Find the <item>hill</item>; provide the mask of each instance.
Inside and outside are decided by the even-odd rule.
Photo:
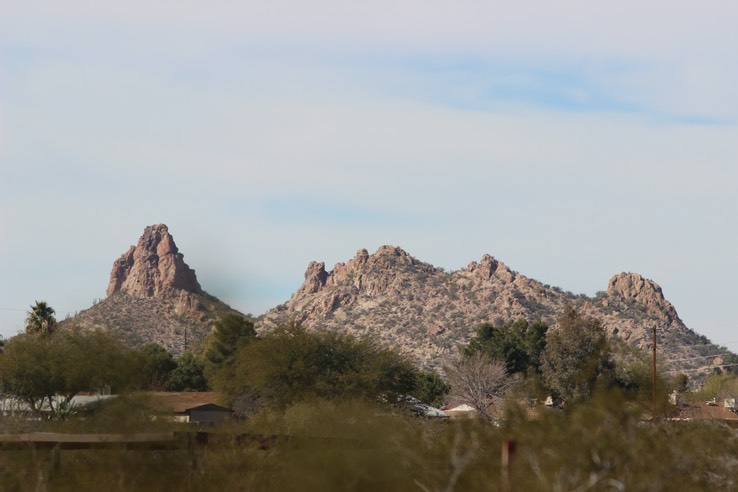
[[[467,343],[481,323],[501,324],[523,318],[529,320],[542,319],[556,330],[556,321],[566,305],[572,305],[584,314],[600,318],[616,345],[650,349],[653,327],[658,329],[659,362],[672,372],[684,371],[691,375],[738,363],[737,357],[685,326],[673,305],[667,300],[658,284],[635,273],[619,273],[610,279],[605,290],[592,297],[574,294],[527,277],[511,269],[489,254],[457,271],[448,272],[413,257],[399,247],[382,246],[373,255],[363,248],[349,261],[336,264],[329,272],[322,262],[311,262],[305,273],[305,280],[288,301],[268,311],[257,322],[257,331],[267,331],[279,324],[297,321],[312,329],[332,330],[357,335],[370,335],[406,353],[425,368],[439,368],[456,355],[458,345]],[[239,313],[202,289],[193,270],[184,261],[166,225],[156,224],[145,228],[138,242],[113,263],[106,298],[64,323],[106,330],[134,347],[155,341],[177,355],[187,348],[198,347],[211,331],[213,322],[228,312]]]
[[[498,324],[524,318],[530,320],[541,318],[555,328],[556,320],[566,305],[573,305],[584,314],[600,318],[611,338],[642,349],[650,348],[653,326],[658,329],[660,361],[671,371],[708,371],[727,362],[717,354],[727,352],[685,326],[674,307],[664,296],[661,288],[654,282],[635,273],[620,273],[610,279],[606,289],[593,297],[573,294],[529,278],[508,268],[504,263],[488,255],[458,271],[448,272],[416,259],[398,247],[382,246],[372,256],[365,249],[359,250],[354,258],[327,271],[323,262],[311,262],[306,270],[304,283],[285,303],[269,311],[261,318],[258,326],[264,331],[281,323],[296,321],[315,329],[337,330],[358,335],[369,334],[405,351],[426,368],[437,368],[455,355],[457,345],[467,343],[480,324],[487,322]]]
[[[131,346],[140,346],[147,343],[158,343],[173,353],[178,354],[187,348],[198,347],[211,331],[213,322],[228,312],[238,312],[203,290],[198,283],[195,272],[184,261],[184,256],[179,251],[165,224],[159,224],[146,227],[136,246],[132,246],[118,259],[114,262],[107,291],[108,297],[67,321],[83,328],[99,328],[109,332]]]

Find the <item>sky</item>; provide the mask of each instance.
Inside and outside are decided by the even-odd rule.
[[[151,224],[165,223],[204,289],[240,310],[257,315],[285,301],[300,285],[309,261],[323,261],[329,270],[364,247],[373,253],[382,244],[399,246],[418,259],[451,271],[489,254],[528,277],[575,292],[594,296],[618,272],[636,272],[657,282],[689,328],[738,351],[735,308],[738,272],[738,3],[722,1],[574,1],[544,2],[376,0],[372,2],[269,0],[156,1],[6,0],[0,6],[0,334],[7,338],[23,330],[26,313],[36,300],[46,300],[62,319],[104,298],[112,264]]]

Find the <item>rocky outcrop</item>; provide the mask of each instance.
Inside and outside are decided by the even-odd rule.
[[[681,321],[673,305],[665,299],[661,287],[651,280],[647,279],[636,273],[622,273],[612,277],[608,284],[608,294],[639,305],[645,307],[648,312],[661,319],[663,323],[670,324],[677,319],[681,324]]]
[[[127,252],[114,262],[107,291],[108,297],[121,290],[125,290],[128,295],[135,297],[166,297],[173,294],[176,289],[199,294],[202,290],[196,278],[195,272],[184,262],[184,257],[178,250],[173,238],[169,233],[167,225],[161,224],[146,227],[136,246],[131,246]]]
[[[328,274],[325,270],[325,264],[322,262],[311,262],[308,267],[305,273],[305,280],[299,291],[294,295],[303,296],[309,294],[317,293],[319,291],[325,286],[328,278]]]
[[[265,314],[259,323],[262,330],[284,322],[297,321],[309,327],[342,331],[360,335],[369,334],[407,352],[425,367],[439,367],[456,354],[457,346],[468,341],[482,322],[503,323],[522,318],[530,320],[541,318],[555,328],[557,320],[566,305],[572,305],[587,315],[599,317],[612,337],[643,348],[651,343],[651,327],[658,326],[664,337],[662,349],[687,356],[696,354],[688,344],[704,344],[704,340],[686,327],[657,284],[634,273],[616,274],[609,282],[607,292],[601,292],[593,297],[573,294],[526,277],[512,270],[491,255],[484,255],[479,262],[471,262],[466,268],[449,273],[414,258],[398,247],[382,246],[372,255],[362,248],[349,262],[337,264],[328,272],[322,262],[311,262],[306,271],[304,283],[283,306]]]

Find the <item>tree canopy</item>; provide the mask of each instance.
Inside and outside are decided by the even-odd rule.
[[[418,383],[418,371],[403,357],[391,350],[381,347],[375,342],[332,332],[310,332],[296,324],[279,327],[272,332],[240,348],[236,355],[233,378],[228,381],[219,381],[219,389],[234,398],[244,393],[254,392],[279,407],[285,407],[297,401],[319,398],[324,399],[338,399],[355,397],[376,398],[384,395],[390,402],[400,394],[412,394]]]
[[[205,365],[201,358],[198,357],[190,351],[186,351],[179,356],[176,360],[176,367],[169,373],[167,389],[171,391],[206,391],[210,389],[208,382],[205,375]]]
[[[32,334],[37,334],[50,335],[56,327],[57,322],[54,316],[55,310],[44,301],[36,301],[35,305],[31,306],[31,311],[27,312],[26,325],[26,332]]]
[[[210,386],[205,374],[205,362],[201,354],[197,354],[191,351],[185,351],[175,359],[164,347],[151,342],[136,350],[135,353],[140,369],[139,387],[149,390],[158,391],[207,391]]]
[[[114,388],[127,384],[138,376],[134,373],[136,364],[132,363],[131,351],[103,332],[85,332],[74,329],[66,329],[42,338],[31,334],[21,334],[9,339],[0,360],[0,384],[3,393],[27,405],[33,412],[40,412],[45,409],[58,418],[62,418],[72,410],[71,403],[74,396],[84,391],[97,391],[108,385]]]
[[[153,343],[149,343],[136,350],[136,354],[141,368],[141,387],[148,390],[161,391],[167,389],[171,372],[177,368],[177,363],[170,352],[160,345]]]
[[[214,323],[214,330],[208,342],[208,347],[205,355],[209,362],[215,365],[221,365],[229,362],[240,347],[256,338],[256,333],[253,322],[242,316],[235,313],[228,313]]]
[[[214,331],[208,338],[204,355],[205,361],[204,369],[208,380],[215,386],[227,386],[234,377],[234,358],[240,348],[256,339],[256,333],[253,322],[246,318],[235,313],[227,313],[214,324]]]
[[[484,354],[491,359],[499,361],[504,364],[508,374],[521,373],[525,374],[530,370],[540,372],[541,355],[546,345],[546,334],[549,326],[540,320],[530,323],[524,318],[507,325],[495,326],[489,323],[485,323],[480,325],[475,336],[463,351],[464,355],[470,356],[476,353]]]
[[[442,399],[450,392],[450,385],[441,378],[437,373],[428,371],[420,371],[417,376],[416,388],[413,391],[413,396],[422,401],[435,407],[440,407],[442,403]]]
[[[544,382],[556,394],[564,398],[583,399],[589,397],[598,381],[612,379],[613,366],[606,334],[599,319],[584,316],[568,305],[559,320],[559,328],[548,334],[546,345],[541,358],[541,370]]]

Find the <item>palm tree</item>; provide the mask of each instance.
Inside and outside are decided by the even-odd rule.
[[[31,306],[31,310],[26,319],[26,332],[29,333],[49,335],[52,333],[56,326],[56,320],[54,316],[55,310],[48,305],[45,301],[36,301],[35,305]]]

